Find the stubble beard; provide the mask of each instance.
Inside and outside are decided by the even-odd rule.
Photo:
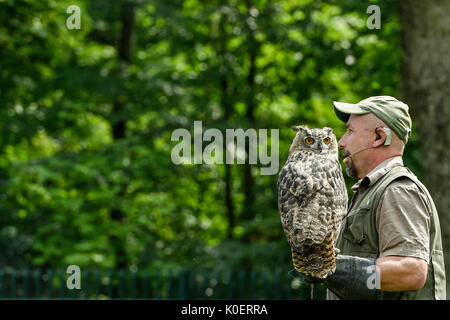
[[[357,171],[351,159],[352,158],[348,158],[346,162],[347,167],[346,168],[345,170],[347,175],[352,178],[357,178]]]

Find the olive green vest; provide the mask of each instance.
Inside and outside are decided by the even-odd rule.
[[[419,290],[412,291],[392,292],[383,292],[384,299],[446,299],[446,284],[440,225],[437,211],[433,201],[427,190],[414,174],[407,168],[402,166],[398,166],[391,169],[372,186],[364,192],[360,194],[342,222],[342,226],[337,240],[336,247],[340,249],[340,254],[371,258],[377,258],[379,254],[378,233],[376,229],[376,213],[379,201],[387,186],[396,179],[402,177],[406,177],[412,180],[423,192],[427,198],[427,206],[430,213],[430,239],[428,272],[426,281],[424,287]]]

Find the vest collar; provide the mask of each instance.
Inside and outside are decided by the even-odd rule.
[[[393,168],[399,166],[403,166],[402,156],[395,156],[385,160],[372,170],[366,176],[359,180],[354,184],[351,188],[353,192],[363,192],[369,187],[376,183],[380,178]]]

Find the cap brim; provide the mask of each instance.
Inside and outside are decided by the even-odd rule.
[[[370,113],[365,109],[356,104],[355,104],[333,101],[334,109],[337,117],[342,121],[346,123],[348,120],[351,114],[363,114]]]

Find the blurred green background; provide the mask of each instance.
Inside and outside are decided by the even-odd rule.
[[[284,165],[293,136],[292,125],[306,124],[310,127],[332,127],[339,138],[346,127],[336,118],[331,105],[332,100],[355,102],[373,95],[399,95],[402,59],[401,26],[396,1],[228,0],[115,1],[3,0],[0,6],[0,268],[64,268],[72,264],[87,268],[174,270],[205,270],[217,272],[231,270],[275,271],[285,273],[292,269],[290,250],[281,227],[277,205],[276,175],[260,176],[259,165],[174,165],[171,160],[171,150],[178,143],[171,141],[171,133],[177,128],[185,128],[193,133],[193,120],[201,120],[204,128],[280,129],[280,168]],[[405,163],[422,179],[422,161],[417,135],[413,133],[405,154]],[[382,11],[382,27],[378,30],[368,30],[366,8],[376,3]],[[81,29],[68,30],[66,9],[73,3],[81,7]],[[356,182],[346,177],[348,187]]]

